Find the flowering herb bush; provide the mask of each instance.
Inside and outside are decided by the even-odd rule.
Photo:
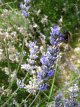
[[[80,76],[80,72],[78,68],[80,68],[80,50],[79,46],[80,46],[79,40],[80,38],[78,33],[76,40],[73,35],[73,38],[74,41],[70,41],[69,42],[70,37],[70,33],[65,32],[66,26],[64,19],[65,20],[61,14],[61,18],[57,19],[58,14],[57,12],[56,17],[53,12],[53,14],[54,18],[51,14],[52,10],[48,12],[50,13],[45,14],[47,11],[46,7],[50,7],[50,1],[48,1],[44,2],[43,0],[39,1],[27,0],[23,0],[25,1],[21,1],[19,9],[14,9],[11,7],[13,3],[14,4],[18,2],[10,2],[11,4],[7,3],[1,2],[0,7],[1,5],[0,14],[0,107],[80,107],[80,80],[79,82]],[[75,49],[73,45],[71,47],[71,42],[75,42]],[[45,2],[49,2],[45,8],[44,6],[44,12],[43,10],[43,6],[47,3]],[[56,21],[52,22],[50,18],[51,17]],[[56,9],[54,10],[58,12],[58,11]],[[3,7],[6,6],[5,8]],[[65,35],[68,34],[67,36]]]

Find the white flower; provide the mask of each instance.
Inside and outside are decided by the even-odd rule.
[[[36,94],[36,90],[38,89],[38,85],[36,81],[37,80],[32,78],[32,81],[29,81],[29,84],[25,86],[25,88],[28,92],[34,94],[32,95]]]
[[[77,84],[73,84],[75,85],[73,86],[68,89],[70,92],[75,91],[75,92],[79,91],[78,85]]]
[[[11,80],[12,82],[17,79],[17,74],[16,76],[17,71],[15,69],[11,75]]]
[[[30,68],[31,67],[27,64],[22,64],[21,66],[21,70],[22,69],[26,70]]]
[[[24,88],[25,86],[24,81],[22,80],[17,79],[17,86],[21,87],[19,88]]]

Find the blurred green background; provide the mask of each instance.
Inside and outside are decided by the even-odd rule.
[[[66,29],[71,31],[72,33],[77,32],[80,28],[80,0],[32,0],[32,7],[37,10],[37,9],[41,9],[42,13],[40,14],[44,14],[48,16],[50,21],[56,23],[57,23],[57,22],[61,17],[62,15],[63,19],[63,25]],[[11,7],[20,9],[19,6],[20,2],[23,2],[23,0],[5,0],[3,1],[8,3],[12,2],[10,5]]]

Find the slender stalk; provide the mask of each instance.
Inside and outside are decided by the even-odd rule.
[[[24,99],[27,100],[31,95],[32,93],[31,93]],[[23,101],[18,105],[21,107],[21,105],[23,102]],[[27,102],[28,101],[26,101],[26,102]]]
[[[49,96],[43,91],[41,92],[45,95],[48,100],[49,100]]]
[[[39,91],[35,98],[29,106],[30,107],[32,107],[33,104],[37,98],[40,93],[40,91]]]
[[[58,67],[57,63],[56,66],[55,73],[53,77],[52,83],[49,94],[49,98],[48,96],[49,100],[47,101],[49,101],[52,95],[53,90],[54,86],[55,78],[57,71],[57,65]]]

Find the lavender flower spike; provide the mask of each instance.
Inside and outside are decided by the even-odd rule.
[[[60,30],[60,27],[59,26],[55,26],[52,28],[51,26],[51,29],[50,36],[51,34],[50,39],[50,43],[53,45],[58,45],[64,38]]]

